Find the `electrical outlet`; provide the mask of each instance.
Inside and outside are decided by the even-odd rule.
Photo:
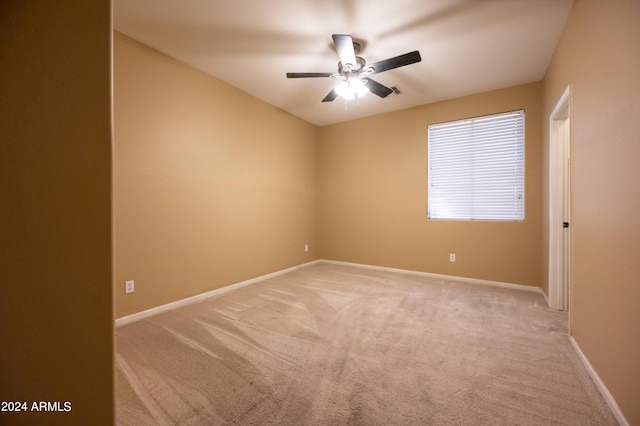
[[[450,262],[456,262],[456,254],[452,253],[450,253]]]
[[[129,280],[125,282],[125,293],[127,294],[132,293],[135,291],[135,287],[134,280]]]
[[[309,245],[307,244],[305,244],[304,249],[305,252],[308,252],[309,250]]]

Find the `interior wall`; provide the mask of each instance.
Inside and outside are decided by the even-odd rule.
[[[541,286],[541,223],[542,113],[541,83],[533,83],[323,127],[320,131],[319,159],[320,163],[319,198],[320,202],[319,233],[321,258],[398,268],[464,277],[535,286]],[[525,142],[525,220],[521,222],[454,221],[427,220],[427,128],[429,124],[502,112],[524,108],[526,125]],[[456,253],[456,263],[449,262],[449,253]]]
[[[0,214],[0,398],[3,403],[0,424],[24,425],[65,425],[76,424],[113,425],[114,418],[113,352],[114,348],[111,237],[111,8],[109,0],[34,1],[0,1],[0,192],[2,199]],[[26,402],[27,412],[7,412],[4,402]],[[32,404],[48,401],[56,411],[36,411]]]
[[[317,148],[318,128],[218,80],[116,32],[114,42],[114,179],[116,316],[121,317],[238,282],[317,259],[316,234],[317,190]],[[124,291],[126,280],[135,280],[135,292],[126,295]]]
[[[544,81],[544,111],[545,123],[566,87],[571,85],[572,161],[572,294],[571,313],[572,335],[617,402],[630,424],[640,424],[640,250],[640,226],[637,221],[640,210],[640,168],[637,163],[640,156],[640,16],[640,2],[633,0],[617,0],[606,2],[594,0],[576,0]],[[545,129],[545,152],[549,151],[548,124]]]

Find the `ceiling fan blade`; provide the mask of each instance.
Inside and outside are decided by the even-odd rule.
[[[332,36],[337,53],[341,63],[344,67],[347,64],[356,65],[355,53],[351,36],[347,35],[333,34]]]
[[[286,74],[287,78],[307,78],[326,77],[330,77],[334,74],[332,73],[288,73]]]
[[[380,73],[388,70],[416,63],[421,61],[421,57],[419,51],[414,51],[408,53],[367,65],[367,68],[372,68],[373,70],[372,74]]]
[[[384,98],[394,92],[393,90],[385,86],[370,78],[367,78],[366,87],[373,93],[382,98]]]
[[[322,102],[331,102],[337,98],[338,94],[335,90],[333,90],[327,94],[322,100]]]

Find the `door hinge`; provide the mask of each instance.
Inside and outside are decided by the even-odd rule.
[[[569,222],[563,222],[563,228],[569,228]]]

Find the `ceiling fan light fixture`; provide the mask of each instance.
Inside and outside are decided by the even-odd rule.
[[[369,92],[369,89],[363,81],[360,78],[354,77],[352,78],[348,78],[339,83],[337,87],[335,88],[335,92],[345,100],[352,100],[356,98],[359,98],[365,95]]]

